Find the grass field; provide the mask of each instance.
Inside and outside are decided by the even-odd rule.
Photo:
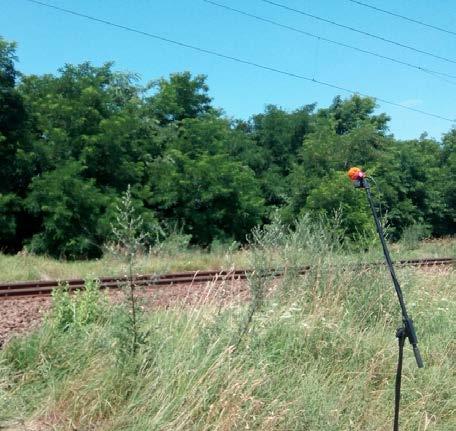
[[[10,255],[0,254],[0,281],[79,278],[118,275],[125,274],[125,265],[121,260],[110,254],[100,259],[85,261],[65,261],[53,259],[48,257],[25,254]],[[165,254],[152,254],[139,256],[136,262],[135,271],[142,274],[192,270],[213,269],[245,268],[249,266],[250,254],[249,249],[233,250],[221,247],[219,250],[207,251],[197,248]],[[400,243],[391,244],[391,252],[394,259],[399,259],[433,257],[451,257],[456,256],[456,239],[442,239],[428,240],[412,245]],[[346,250],[338,256],[341,262],[357,262],[382,261],[383,257],[380,246],[376,244],[363,253],[351,252]],[[308,261],[314,260],[315,256],[310,254]]]
[[[395,331],[401,320],[396,298],[385,268],[342,272],[339,265],[354,256],[343,256],[315,238],[303,248],[298,238],[285,238],[277,245],[263,236],[241,261],[243,265],[253,267],[258,275],[270,265],[294,266],[305,261],[314,266],[304,277],[291,272],[272,286],[270,280],[255,277],[249,280],[253,300],[219,308],[208,294],[197,306],[164,308],[141,313],[137,349],[131,349],[132,333],[128,308],[110,306],[93,290],[87,298],[72,299],[70,304],[57,298],[54,312],[43,328],[27,337],[10,342],[0,354],[0,422],[10,430],[31,429],[56,430],[219,430],[332,430],[375,431],[391,429],[397,347]],[[401,430],[418,431],[430,430],[449,431],[456,429],[456,279],[454,268],[436,269],[401,268],[398,272],[409,308],[416,325],[425,368],[417,369],[410,346],[406,343],[401,418]],[[448,241],[423,243],[419,250],[410,250],[409,256],[448,255],[455,245]]]

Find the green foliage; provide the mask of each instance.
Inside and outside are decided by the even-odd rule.
[[[283,205],[288,194],[286,181],[286,177],[289,173],[295,160],[303,139],[313,128],[312,111],[316,105],[308,105],[290,113],[283,110],[274,105],[267,105],[264,113],[253,116],[251,123],[251,134],[257,146],[256,153],[261,159],[261,164],[257,165],[255,170],[259,177],[263,195],[269,205],[274,206]]]
[[[296,154],[301,145],[304,136],[311,130],[312,120],[312,111],[316,105],[310,105],[289,113],[281,109],[274,105],[267,105],[263,114],[255,115],[252,120],[253,126],[254,136],[258,143],[259,147],[265,150],[264,156],[269,166],[273,164],[278,166],[283,173],[287,173],[289,170]]]
[[[431,225],[433,234],[446,233],[452,232],[456,225],[452,224],[448,217],[452,210],[451,200],[445,194],[447,179],[441,176],[444,172],[441,165],[442,149],[438,142],[423,136],[419,140],[396,142],[389,152],[383,154],[375,170],[375,174],[381,187],[384,197],[384,202],[393,230],[394,238],[399,238],[402,231],[406,226],[417,223]],[[448,182],[451,184],[451,175]]]
[[[116,219],[112,226],[112,230],[116,241],[115,246],[118,253],[125,259],[127,267],[126,270],[127,277],[125,303],[127,311],[125,321],[124,331],[131,340],[129,344],[132,353],[136,353],[138,347],[142,340],[142,335],[139,330],[139,320],[141,312],[136,295],[136,291],[134,271],[137,256],[139,252],[143,250],[146,239],[148,235],[143,231],[144,223],[142,217],[137,212],[132,199],[131,190],[129,185],[116,208]]]
[[[189,118],[195,118],[203,114],[208,112],[212,109],[210,104],[211,99],[208,95],[208,87],[205,81],[206,77],[203,75],[198,75],[193,78],[189,72],[171,74],[169,80],[161,79],[152,82],[149,87],[156,91],[154,95],[148,99],[148,106],[153,116],[158,119],[161,123],[170,123],[176,121],[180,121]]]
[[[16,58],[15,54],[16,44],[5,41],[0,35],[0,171],[1,175],[0,186],[0,248],[10,251],[14,250],[18,241],[22,240],[24,235],[22,211],[22,200],[26,193],[27,187],[31,177],[31,171],[30,160],[34,157],[30,153],[29,127],[27,111],[24,101],[17,89],[17,82],[20,74],[15,67]]]
[[[340,96],[335,97],[332,104],[328,109],[324,109],[319,112],[319,116],[330,117],[333,121],[335,132],[340,135],[342,135],[354,130],[367,123],[375,128],[377,131],[382,132],[387,130],[387,124],[390,118],[385,114],[375,115],[373,114],[376,107],[376,101],[372,98],[355,95],[345,102]]]
[[[16,219],[14,215],[17,211],[20,205],[20,200],[16,195],[12,193],[4,194],[0,193],[0,236],[4,244],[9,244],[13,243],[16,233]]]
[[[100,239],[98,232],[98,220],[105,204],[105,196],[96,188],[93,180],[87,180],[83,178],[84,167],[78,162],[71,161],[53,170],[33,179],[26,202],[30,212],[41,219],[41,230],[32,237],[29,247],[32,252],[41,253],[48,253],[52,256],[69,258],[90,257],[100,256],[101,252],[99,245]]]
[[[61,331],[65,331],[71,329],[81,329],[95,323],[99,323],[106,319],[106,314],[108,305],[107,298],[100,291],[98,282],[95,280],[86,280],[84,289],[71,294],[68,284],[52,291],[52,310],[49,317],[51,325]]]
[[[200,244],[207,245],[215,238],[221,239],[231,237],[242,241],[251,228],[260,222],[263,211],[263,201],[252,171],[247,167],[236,161],[230,159],[224,154],[211,155],[206,152],[194,159],[178,150],[170,150],[164,159],[157,161],[155,173],[155,189],[153,198],[161,213],[166,219],[186,221],[184,226],[186,233],[192,234],[192,239]]]
[[[180,228],[175,224],[169,225],[164,227],[163,232],[163,238],[155,244],[151,251],[154,255],[174,256],[179,253],[187,251],[189,248],[192,236],[189,234],[185,234],[182,227]]]
[[[401,243],[405,245],[406,248],[413,249],[418,247],[420,241],[429,237],[430,236],[431,228],[429,225],[425,225],[417,223],[410,225],[405,228],[402,233],[401,239]]]
[[[456,224],[456,129],[454,128],[443,137],[443,147],[440,168],[440,172],[436,172],[437,176],[434,180],[441,186],[444,202],[446,203],[441,224],[438,228],[436,233],[445,234],[454,233]],[[439,179],[444,178],[443,184]]]
[[[289,255],[299,256],[303,248],[322,257],[312,263],[312,270],[303,275],[295,273],[269,283],[261,304],[252,316],[247,332],[234,352],[232,342],[245,320],[248,306],[243,301],[221,308],[213,297],[196,306],[157,308],[143,323],[145,336],[135,355],[130,354],[130,339],[125,329],[126,313],[117,307],[109,307],[100,318],[85,326],[62,329],[48,325],[25,337],[12,340],[0,352],[0,425],[11,427],[15,420],[24,422],[24,428],[33,428],[37,420],[54,429],[147,430],[248,430],[269,431],[310,430],[380,430],[391,424],[397,347],[394,332],[401,319],[396,297],[384,268],[341,268],[341,259],[324,245],[337,233],[323,231],[307,217],[292,232],[277,219],[255,236],[255,252],[285,267]],[[417,328],[420,347],[426,367],[417,369],[410,346],[406,346],[404,360],[404,389],[401,404],[401,429],[408,431],[430,428],[448,431],[454,429],[454,407],[456,399],[454,388],[454,341],[456,304],[454,271],[421,271],[397,268],[410,311]],[[257,268],[267,266],[259,257]]]
[[[213,241],[244,243],[253,226],[269,223],[277,209],[289,226],[305,212],[331,217],[339,208],[343,227],[349,237],[369,237],[367,214],[360,193],[353,191],[343,173],[352,165],[361,166],[374,176],[379,186],[375,194],[388,218],[392,238],[398,240],[406,226],[418,223],[431,226],[433,236],[456,234],[456,186],[455,131],[451,130],[438,142],[423,135],[420,139],[402,142],[387,134],[389,117],[376,112],[376,100],[356,95],[346,99],[337,96],[329,107],[317,109],[313,103],[290,112],[271,104],[247,121],[229,118],[213,106],[205,76],[182,72],[152,81],[148,86],[139,86],[137,74],[116,72],[110,62],[97,67],[87,62],[78,65],[67,64],[55,74],[22,75],[16,68],[15,44],[0,38],[0,214],[0,249],[17,252],[27,245],[33,252],[72,259],[99,256],[103,245],[113,240],[111,227],[122,192],[130,185],[134,206],[144,221],[144,231],[150,234],[146,246],[154,247],[163,240],[164,225],[182,226],[182,238],[207,248]]]
[[[340,227],[350,239],[361,237],[372,236],[376,234],[373,225],[372,217],[365,194],[356,189],[347,181],[345,172],[335,172],[330,176],[326,176],[321,182],[321,184],[312,190],[307,198],[303,211],[304,212],[308,211],[312,214],[322,216],[339,214],[340,220]]]
[[[6,41],[0,36],[0,87],[2,90],[14,87],[16,79],[18,74],[15,68],[14,63],[17,59],[16,55],[15,57],[16,44],[11,42]]]

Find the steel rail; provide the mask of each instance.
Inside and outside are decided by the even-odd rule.
[[[147,287],[170,286],[178,284],[195,284],[211,282],[219,280],[245,280],[253,273],[252,270],[241,269],[239,270],[212,270],[171,273],[162,275],[150,274],[140,275],[136,275],[133,280],[135,286]],[[68,279],[66,280],[46,280],[24,281],[0,283],[0,299],[27,296],[47,296],[51,294],[54,289],[63,286],[67,286],[70,291],[80,290],[84,289],[85,279]],[[402,260],[395,262],[396,265],[418,267],[451,265],[456,264],[456,258],[428,258],[426,259],[416,259]],[[105,277],[95,278],[102,289],[115,289],[124,286],[130,280],[125,276],[120,277]],[[346,265],[342,269],[356,269],[383,266],[384,262],[376,262],[372,263]],[[294,270],[291,268],[286,269],[272,269],[264,273],[264,276],[278,277],[284,275],[287,270]],[[305,274],[312,268],[309,266],[297,268],[297,274]]]

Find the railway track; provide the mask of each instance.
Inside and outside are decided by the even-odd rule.
[[[171,286],[177,284],[193,284],[210,282],[219,279],[227,279],[242,280],[247,278],[251,274],[250,270],[241,269],[228,271],[222,270],[185,272],[173,273],[162,275],[141,275],[135,276],[134,281],[135,286],[153,287],[156,286]],[[0,284],[0,299],[23,297],[50,295],[52,291],[60,286],[67,285],[70,291],[80,290],[84,288],[84,279],[70,279],[68,280],[48,280],[26,281],[3,283]],[[395,266],[410,266],[421,267],[453,265],[456,264],[456,258],[433,258],[431,259],[417,259],[396,261]],[[119,288],[129,280],[125,277],[102,277],[98,279],[101,288],[106,289],[112,289]],[[351,269],[359,267],[373,267],[385,265],[381,262],[362,265],[349,265],[345,267]],[[269,270],[264,276],[283,276],[284,270]],[[299,268],[299,273],[304,274],[310,270],[310,266]]]

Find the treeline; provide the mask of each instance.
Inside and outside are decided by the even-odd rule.
[[[417,140],[397,141],[388,131],[388,115],[375,113],[375,100],[354,96],[345,100],[337,96],[328,108],[317,109],[315,104],[306,105],[290,113],[272,104],[247,121],[231,119],[213,105],[204,76],[192,76],[188,72],[172,74],[168,79],[158,79],[145,86],[138,85],[137,75],[113,71],[112,62],[97,68],[90,64],[66,65],[55,75],[22,75],[16,68],[15,45],[0,38],[0,250],[12,252],[26,248],[32,252],[70,258],[95,257],[101,255],[102,245],[112,239],[112,224],[120,197],[130,184],[136,210],[142,215],[152,243],[172,225],[191,235],[193,243],[208,246],[214,241],[242,241],[254,226],[268,222],[276,212],[289,223],[303,213],[337,215],[340,227],[348,237],[363,237],[373,230],[364,194],[353,189],[346,176],[347,168],[353,165],[362,166],[377,179],[379,197],[393,238],[398,238],[407,226],[419,223],[433,235],[455,234],[456,227],[456,130],[451,130],[438,142],[423,135]]]

